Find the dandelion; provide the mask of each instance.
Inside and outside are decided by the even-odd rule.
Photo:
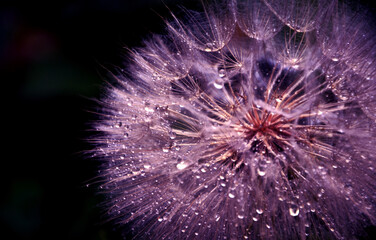
[[[153,35],[141,48],[130,50],[131,63],[126,71],[112,74],[115,80],[102,101],[102,118],[95,126],[100,134],[96,140],[96,154],[103,162],[102,178],[104,183],[101,187],[108,197],[108,213],[126,234],[143,239],[349,239],[367,236],[364,227],[376,224],[376,157],[374,147],[376,143],[376,63],[376,39],[373,24],[367,21],[367,10],[338,1],[310,0],[220,0],[205,4],[202,12],[186,10],[181,18],[173,14],[167,23],[167,35]]]

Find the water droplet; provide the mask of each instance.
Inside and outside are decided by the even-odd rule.
[[[219,78],[217,78],[214,82],[213,84],[215,88],[220,89],[222,89],[224,84],[224,83],[223,79]]]
[[[258,175],[261,176],[261,177],[266,175],[267,161],[263,158],[256,160],[258,161],[258,165],[257,170],[256,169]]]
[[[168,153],[169,152],[169,148],[166,147],[162,148],[162,150],[163,152]]]
[[[171,132],[170,135],[170,139],[175,139],[176,137],[176,133],[175,132]]]
[[[206,52],[212,52],[214,47],[214,44],[212,43],[207,43],[204,50]]]
[[[146,164],[144,166],[145,169],[149,169],[151,166],[152,165]]]
[[[294,217],[299,215],[299,209],[297,205],[294,204],[293,203],[289,209],[289,211],[290,215]]]
[[[261,215],[263,213],[263,209],[256,209],[256,212]]]
[[[211,43],[207,43],[204,49],[205,52],[212,52],[213,50],[213,44]]]
[[[218,74],[219,77],[222,78],[226,76],[226,71],[223,69],[219,69]]]
[[[257,174],[260,176],[265,176],[266,173],[265,168],[261,167],[257,168]]]
[[[231,193],[230,193],[227,195],[231,198],[235,198],[235,195]]]
[[[184,162],[181,162],[175,166],[180,170],[181,170],[185,169],[188,165]]]
[[[147,113],[154,113],[154,109],[153,109],[149,107],[146,107],[144,108]]]
[[[244,215],[239,214],[238,217],[240,219],[244,219]]]

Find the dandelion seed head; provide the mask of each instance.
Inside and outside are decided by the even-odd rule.
[[[102,118],[95,127],[101,134],[97,140],[97,155],[103,160],[102,187],[107,194],[109,214],[125,230],[137,238],[164,239],[289,239],[326,238],[347,239],[351,236],[365,236],[364,226],[375,225],[376,201],[375,149],[376,139],[375,33],[364,18],[366,14],[338,1],[222,0],[205,4],[202,13],[185,9],[182,17],[171,13],[171,20],[166,21],[166,35],[153,35],[141,48],[130,50],[129,74],[113,73],[115,80],[103,101]]]

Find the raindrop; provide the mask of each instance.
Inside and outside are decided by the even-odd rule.
[[[266,173],[265,168],[261,167],[257,168],[257,174],[260,176],[265,176]]]
[[[294,204],[293,203],[289,209],[289,211],[290,215],[294,217],[299,215],[299,209],[297,205]]]
[[[188,165],[184,162],[181,162],[175,166],[180,170],[181,170],[185,169]]]
[[[151,166],[152,165],[146,164],[144,166],[145,169],[149,169]]]
[[[175,139],[176,137],[176,133],[175,132],[171,132],[170,135],[170,139]]]
[[[166,153],[170,152],[169,151],[169,148],[168,147],[164,147],[163,149],[162,147],[162,151]]]
[[[146,107],[144,108],[147,113],[152,113],[155,111],[153,109],[149,107]]]
[[[258,175],[261,176],[261,177],[266,175],[266,171],[267,163],[265,159],[260,159],[259,161],[259,165],[257,169],[257,171],[256,169]]]
[[[214,82],[214,87],[218,89],[222,89],[224,84],[224,83],[223,79],[219,78],[217,78]]]
[[[213,43],[207,43],[205,48],[204,51],[207,52],[212,52],[213,50],[212,51],[213,47]]]
[[[226,73],[224,69],[219,69],[218,74],[219,77],[222,78],[226,76]]]
[[[227,195],[231,198],[235,198],[235,195],[231,193],[230,193]]]

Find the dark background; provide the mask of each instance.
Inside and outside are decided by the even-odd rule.
[[[1,182],[0,209],[0,239],[120,239],[120,234],[113,230],[112,224],[105,221],[104,212],[99,206],[104,197],[98,194],[96,187],[85,187],[97,173],[100,164],[84,153],[92,147],[85,141],[90,135],[90,123],[96,116],[90,112],[98,107],[92,99],[99,98],[106,74],[101,66],[121,65],[125,46],[130,47],[140,46],[142,41],[152,32],[161,32],[164,28],[161,16],[168,16],[168,10],[161,0],[97,0],[19,1],[0,2],[0,71],[3,130],[1,135],[3,139],[0,173]],[[190,0],[163,0],[174,11],[178,2],[190,8],[192,4]]]
[[[0,211],[0,239],[119,239],[119,234],[113,230],[111,223],[106,223],[105,212],[99,206],[103,199],[97,192],[97,186],[86,187],[87,182],[97,175],[99,163],[83,153],[92,147],[85,141],[90,135],[90,122],[97,117],[89,112],[98,108],[92,99],[101,96],[101,91],[106,75],[101,66],[120,65],[125,52],[123,46],[131,47],[140,46],[143,39],[147,38],[150,32],[161,32],[164,28],[162,16],[168,16],[168,10],[161,0],[80,0],[34,1],[0,1],[0,70],[3,128],[2,139]],[[164,3],[173,8],[184,1],[174,1],[164,0]]]

